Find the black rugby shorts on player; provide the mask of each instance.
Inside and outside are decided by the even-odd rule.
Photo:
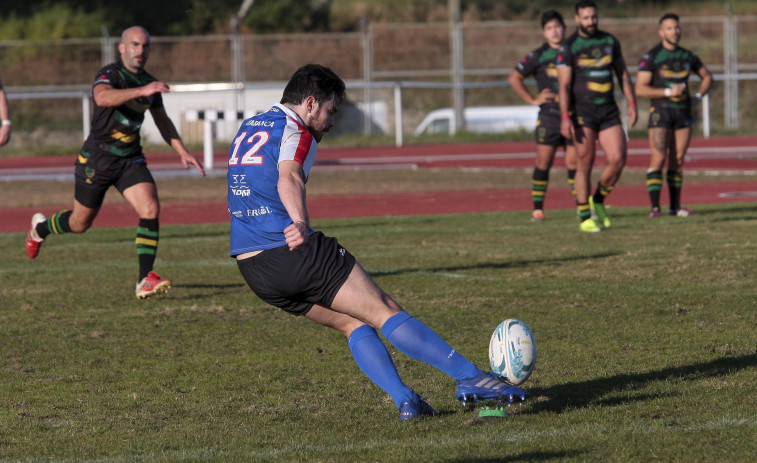
[[[98,208],[102,205],[105,194],[111,185],[115,185],[119,192],[123,193],[124,190],[139,183],[156,183],[147,167],[147,163],[144,155],[125,157],[97,154],[93,154],[86,158],[81,154],[77,159],[74,165],[75,169],[75,199],[86,207],[93,208]]]
[[[648,129],[663,128],[677,130],[693,126],[693,116],[690,108],[657,107],[653,106],[649,109]]]
[[[559,111],[556,114],[550,111],[541,110],[537,122],[537,126],[535,132],[535,138],[536,144],[557,147],[573,146],[573,141],[562,136],[561,131],[561,119]]]
[[[335,238],[326,237],[322,232],[315,232],[309,236],[305,245],[293,251],[286,246],[265,250],[255,256],[237,261],[238,267],[249,287],[265,302],[297,316],[305,315],[315,303],[329,307],[354,267],[356,260]]]
[[[578,103],[575,109],[575,121],[578,126],[584,127],[592,130],[596,133],[606,129],[617,125],[621,125],[620,115],[618,107],[615,103],[598,105],[588,104],[582,104]]]

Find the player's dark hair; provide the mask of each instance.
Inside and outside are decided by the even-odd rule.
[[[284,104],[289,103],[296,105],[300,104],[309,96],[313,96],[320,105],[328,101],[334,96],[336,106],[346,98],[345,86],[344,82],[330,69],[321,65],[315,64],[308,64],[298,69],[290,79],[285,88],[280,103]]]
[[[660,19],[658,23],[661,26],[662,22],[668,19],[672,19],[676,21],[677,22],[679,22],[679,17],[677,14],[673,13],[665,13]]]
[[[541,25],[543,29],[546,24],[553,20],[557,20],[564,28],[565,26],[564,20],[562,16],[558,11],[554,10],[548,10],[543,13],[541,17]]]
[[[578,14],[579,10],[584,8],[588,8],[590,7],[596,9],[594,10],[598,10],[597,4],[592,0],[579,0],[575,5],[575,10],[576,14]]]

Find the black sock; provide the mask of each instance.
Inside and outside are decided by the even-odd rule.
[[[158,219],[146,219],[140,218],[137,233],[136,242],[136,246],[139,262],[139,276],[138,281],[141,281],[153,268],[157,250],[159,237],[159,228]]]
[[[647,172],[646,176],[646,180],[647,188],[653,210],[654,209],[660,210],[660,198],[662,186],[662,173],[661,169],[656,171],[651,171]]]
[[[567,171],[568,181],[567,179],[572,194],[574,198],[575,201],[576,199],[575,186],[574,182],[576,171],[576,169],[568,169]]]
[[[586,203],[577,203],[577,208],[579,217],[581,222],[583,222],[591,218],[591,210],[589,205],[588,202]]]
[[[69,210],[60,210],[51,216],[44,222],[37,224],[36,231],[40,238],[44,239],[51,234],[62,234],[71,232],[69,221],[72,212]]]
[[[669,189],[670,197],[670,205],[671,211],[678,211],[681,207],[680,200],[683,178],[682,174],[675,171],[667,170],[667,180]]]
[[[610,193],[614,187],[606,187],[599,183],[598,183],[596,191],[593,197],[594,203],[603,204],[605,199]]]
[[[548,185],[549,175],[549,171],[536,168],[535,167],[532,176],[532,190],[533,208],[534,210],[543,209],[543,205]]]

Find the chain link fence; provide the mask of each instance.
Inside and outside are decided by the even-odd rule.
[[[454,88],[463,92],[465,106],[522,104],[517,96],[505,86],[506,78],[520,59],[543,42],[540,26],[536,22],[504,21],[459,24],[462,41],[462,58],[456,61],[453,55],[454,27],[449,23],[426,24],[371,24],[361,32],[346,33],[193,36],[187,37],[153,37],[152,53],[147,68],[150,73],[171,84],[243,83],[245,93],[259,86],[283,85],[295,69],[306,63],[315,62],[331,67],[348,83],[349,102],[365,112],[377,105],[386,109],[378,122],[367,117],[356,129],[366,134],[396,131],[399,121],[403,133],[410,133],[429,111],[454,105]],[[86,106],[82,103],[100,66],[116,59],[118,38],[106,37],[99,39],[71,39],[51,41],[0,41],[0,74],[10,98],[14,129],[13,143],[26,143],[44,133],[59,143],[71,138],[77,144],[83,137]],[[695,51],[716,77],[710,101],[711,128],[717,131],[750,127],[757,118],[757,39],[757,16],[681,17],[683,33],[682,46]],[[601,19],[599,26],[620,39],[629,69],[634,76],[640,57],[658,42],[657,18]],[[229,99],[234,108],[214,108],[244,110],[250,97]],[[644,130],[647,102],[640,100],[641,118],[637,130]],[[400,99],[396,99],[395,82],[405,82]],[[186,121],[175,121],[182,131],[191,131]],[[453,68],[458,61],[462,69]]]

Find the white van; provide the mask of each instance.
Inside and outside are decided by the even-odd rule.
[[[465,127],[468,132],[475,133],[496,133],[522,130],[530,131],[535,129],[539,110],[539,106],[531,105],[520,105],[516,106],[490,106],[468,107],[464,108]],[[454,113],[453,108],[442,108],[430,112],[418,126],[415,131],[415,135],[430,134],[452,133]]]

